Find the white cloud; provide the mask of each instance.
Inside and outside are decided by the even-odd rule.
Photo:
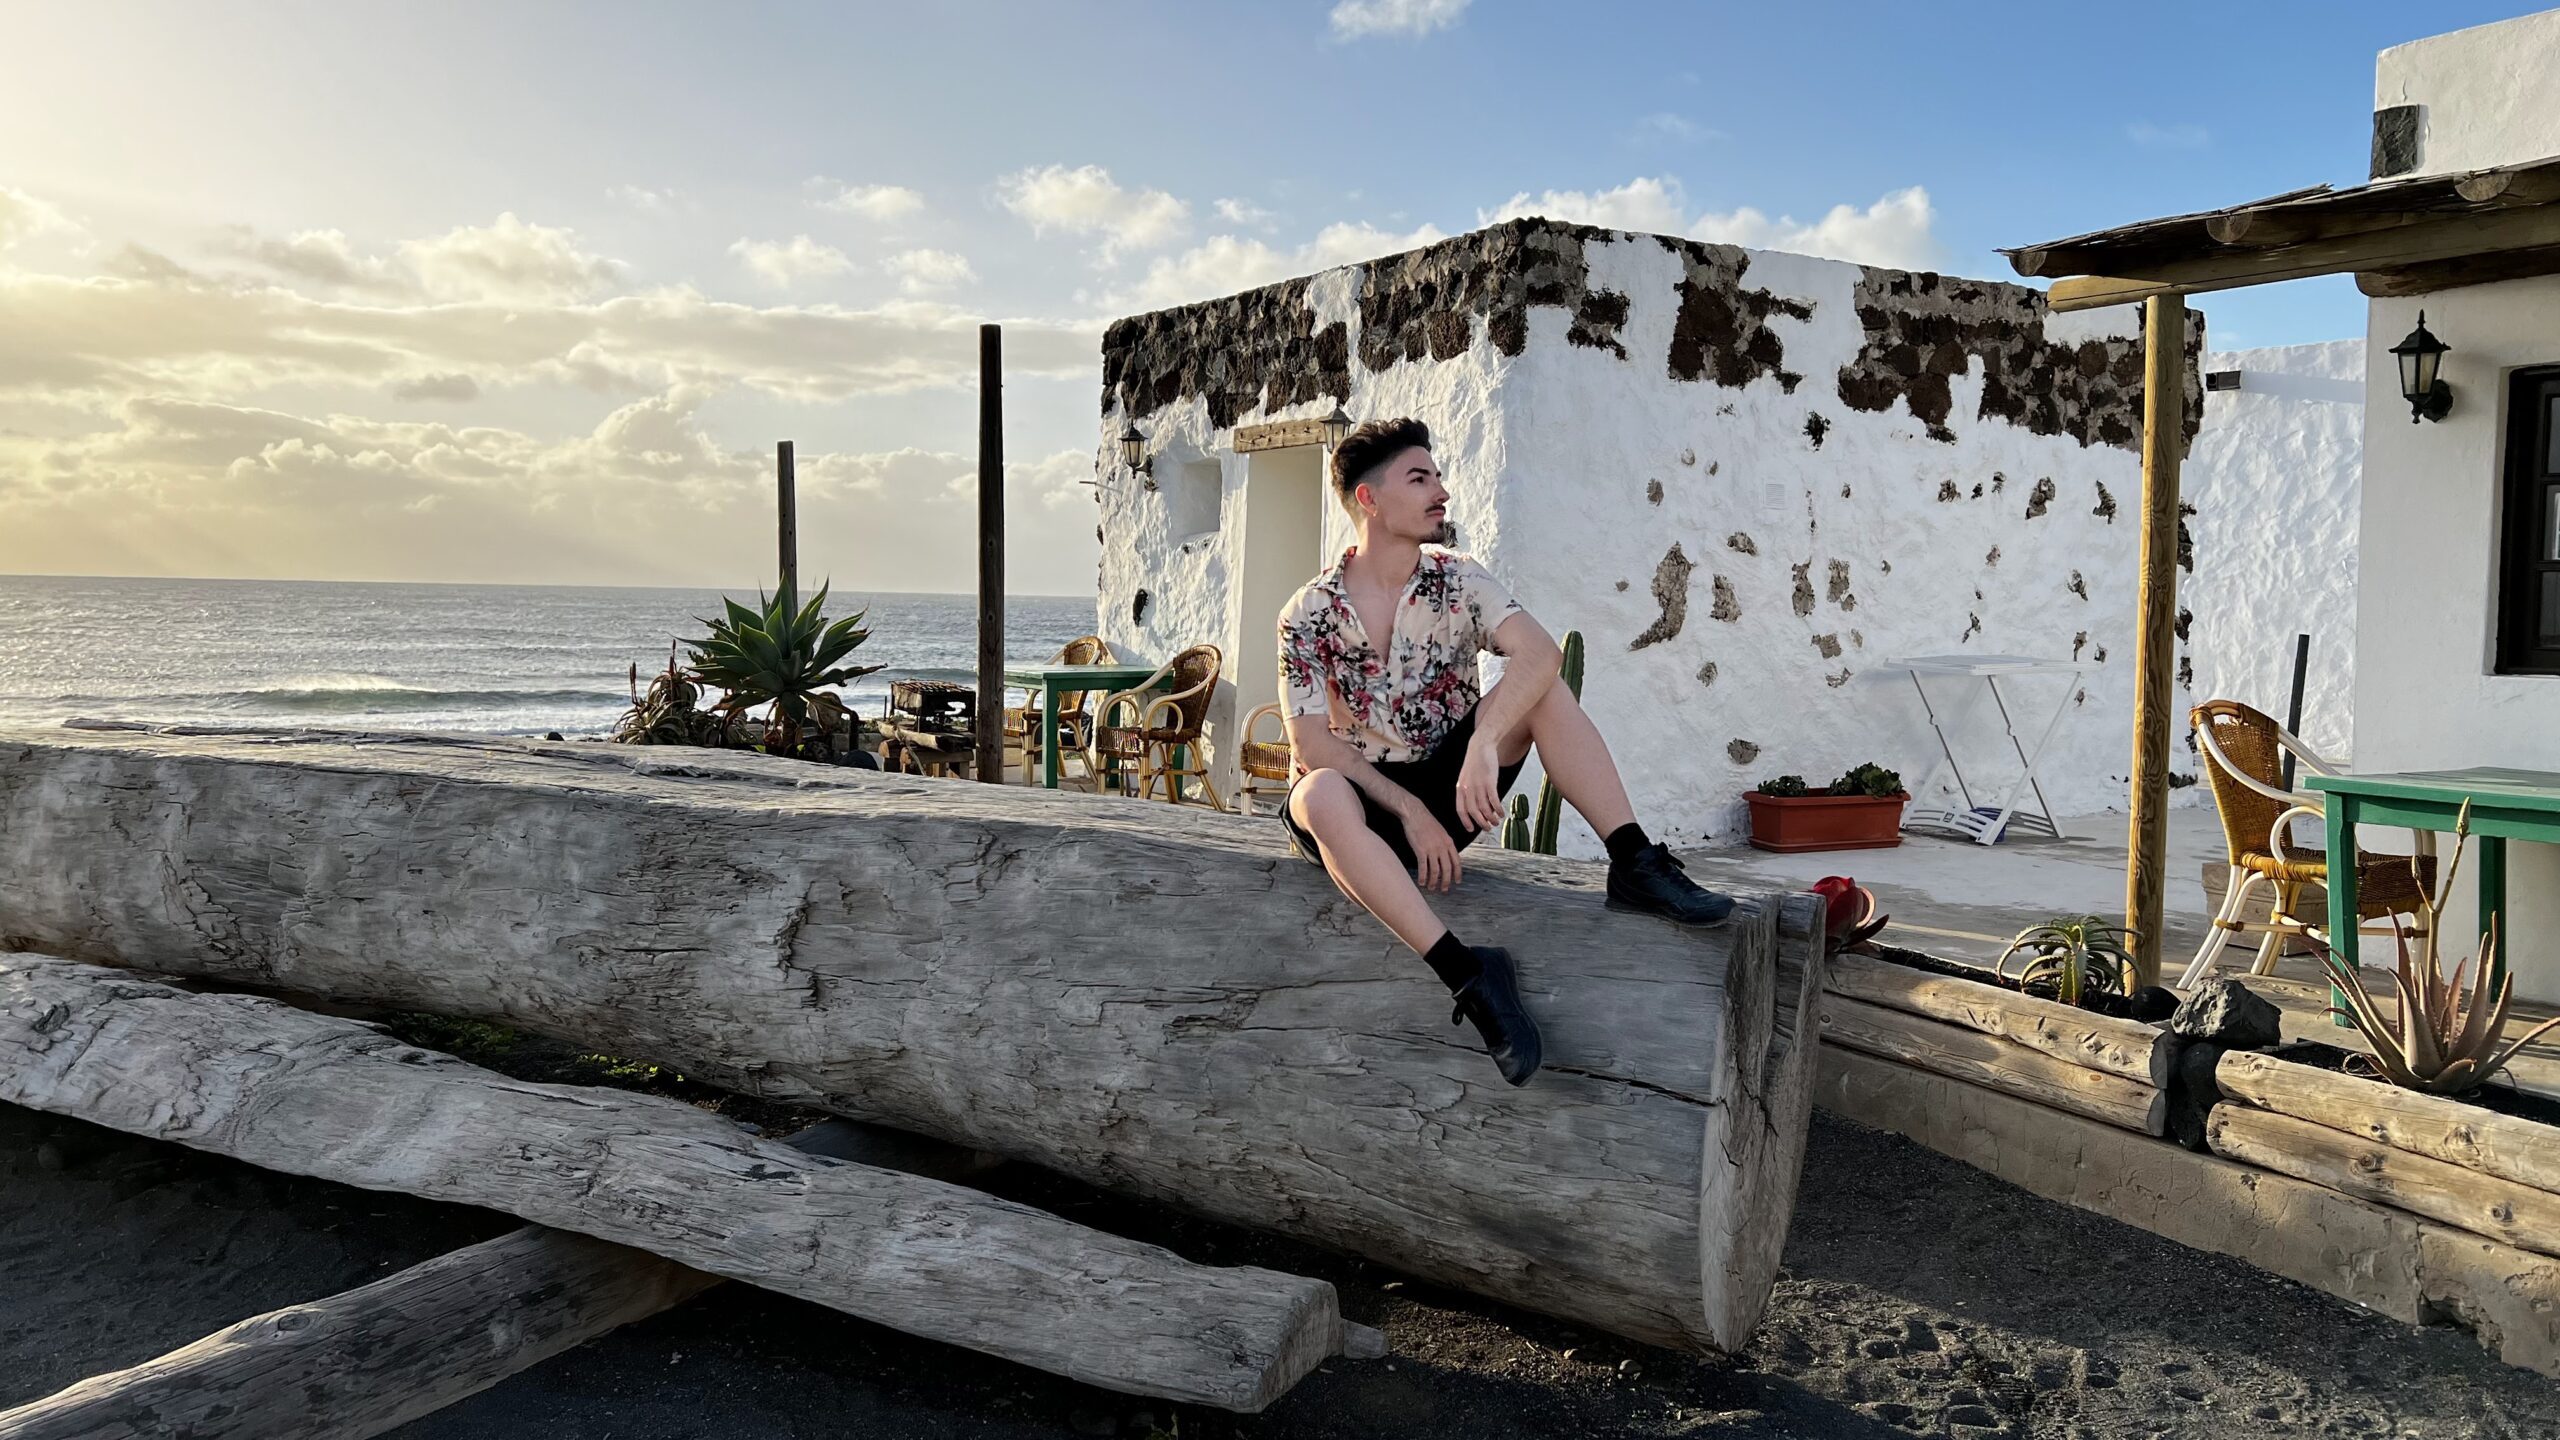
[[[654,189],[635,185],[623,184],[606,188],[605,195],[611,201],[643,213],[657,215],[692,212],[696,207],[690,199],[674,188]]]
[[[2204,125],[2193,123],[2178,123],[2165,126],[2146,121],[2132,123],[2126,127],[2127,137],[2135,144],[2144,148],[2189,149],[2203,148],[2210,143],[2210,132]]]
[[[856,266],[841,250],[800,234],[785,242],[738,239],[727,251],[767,285],[786,289],[803,280],[851,273]]]
[[[1653,113],[1639,119],[1631,129],[1630,137],[1640,142],[1653,141],[1686,144],[1725,138],[1723,132],[1704,126],[1684,115],[1666,111]]]
[[[1718,242],[1841,259],[1894,268],[1928,269],[1937,263],[1939,251],[1932,232],[1934,213],[1926,189],[1917,186],[1889,193],[1864,209],[1843,203],[1810,224],[1745,207],[1725,214],[1705,213],[1690,220],[1679,182],[1667,178],[1641,177],[1606,192],[1548,191],[1540,195],[1517,194],[1493,210],[1479,212],[1479,224],[1533,215],[1584,224],[1658,234],[1678,234]]]
[[[284,277],[336,288],[383,293],[414,293],[420,288],[417,276],[400,266],[379,256],[362,255],[343,232],[333,229],[300,231],[287,238],[265,236],[244,225],[227,228],[211,247],[217,251],[248,259]]]
[[[1334,38],[1345,41],[1375,35],[1421,36],[1454,25],[1468,7],[1470,0],[1338,0],[1328,16]]]
[[[1681,234],[1687,230],[1683,197],[1677,181],[1651,177],[1639,177],[1615,189],[1593,192],[1550,189],[1534,197],[1525,192],[1518,193],[1490,211],[1478,211],[1478,225],[1488,225],[1511,219],[1534,216],[1602,227],[1663,234]]]
[[[398,251],[427,293],[443,299],[469,301],[560,301],[586,298],[620,282],[625,269],[617,262],[581,251],[570,230],[527,223],[510,212],[485,227],[459,227],[438,238],[404,242]]]
[[[1269,229],[1276,218],[1272,212],[1241,199],[1221,198],[1214,202],[1214,211],[1220,220],[1229,224]]]
[[[851,185],[815,176],[806,185],[815,197],[811,202],[817,207],[857,216],[872,221],[894,220],[919,212],[924,208],[924,199],[917,190],[893,185]]]
[[[50,231],[72,231],[78,228],[50,204],[26,192],[0,184],[0,251],[4,251],[25,238]]]
[[[1702,214],[1688,233],[1699,239],[1834,258],[1885,267],[1919,270],[1935,268],[1941,254],[1932,232],[1934,212],[1926,189],[1915,186],[1887,194],[1864,209],[1846,204],[1836,205],[1819,220],[1806,225],[1784,215],[1774,220],[1748,206],[1725,215]]]
[[[1339,223],[1327,227],[1307,244],[1293,249],[1279,249],[1260,241],[1228,235],[1217,236],[1177,256],[1156,258],[1134,288],[1107,296],[1108,304],[1125,312],[1152,310],[1221,296],[1286,279],[1423,246],[1446,237],[1430,224],[1400,235],[1364,224]]]
[[[920,294],[975,282],[977,278],[973,267],[966,257],[952,252],[930,249],[915,249],[892,255],[882,262],[883,268],[899,278],[901,291],[910,294]]]
[[[1073,168],[1054,164],[1026,169],[998,180],[998,195],[1006,208],[1031,224],[1038,235],[1054,231],[1102,237],[1102,258],[1110,262],[1126,251],[1157,248],[1180,238],[1188,229],[1189,207],[1165,191],[1123,189],[1105,168],[1090,164]]]

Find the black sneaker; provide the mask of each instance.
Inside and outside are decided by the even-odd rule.
[[[1684,864],[1663,843],[1656,842],[1641,850],[1625,863],[1610,862],[1606,887],[1608,908],[1648,913],[1686,925],[1703,926],[1723,922],[1734,908],[1732,898],[1707,890],[1686,876]]]
[[[1525,1085],[1542,1064],[1542,1042],[1537,1027],[1523,1007],[1517,990],[1515,970],[1508,952],[1496,947],[1469,947],[1480,965],[1480,973],[1454,992],[1453,1025],[1464,1019],[1474,1022],[1503,1078],[1513,1086]]]

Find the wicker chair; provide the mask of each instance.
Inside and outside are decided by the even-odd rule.
[[[1238,807],[1245,815],[1252,815],[1255,795],[1274,791],[1285,797],[1292,779],[1293,753],[1280,704],[1266,703],[1252,712],[1243,725],[1238,764],[1244,778],[1239,784]],[[1278,741],[1257,740],[1254,735],[1266,715],[1282,727]]]
[[[2233,933],[2265,932],[2251,973],[2269,974],[2288,935],[2308,935],[2316,944],[2325,941],[2325,916],[2299,917],[2295,904],[2304,885],[2328,883],[2326,851],[2293,844],[2289,831],[2297,817],[2324,815],[2324,795],[2283,789],[2282,757],[2288,751],[2311,773],[2336,774],[2336,768],[2262,712],[2233,700],[2210,700],[2193,708],[2190,719],[2207,762],[2207,774],[2225,829],[2230,871],[2223,904],[2179,985],[2190,989],[2210,971],[2215,956]],[[2358,920],[2413,914],[2433,888],[2436,865],[2430,833],[2417,830],[2415,856],[2357,852]],[[2250,898],[2261,883],[2274,886],[2274,903],[2268,923],[2242,921]]]
[[[1215,646],[1203,644],[1181,651],[1137,687],[1109,696],[1098,707],[1092,752],[1098,777],[1121,774],[1124,793],[1147,799],[1161,778],[1167,802],[1182,803],[1184,779],[1196,780],[1206,804],[1222,810],[1226,808],[1210,779],[1202,742],[1208,708],[1218,680],[1223,656]],[[1151,693],[1158,683],[1169,683],[1167,693]],[[1135,766],[1134,782],[1122,773]]]
[[[1025,785],[1037,784],[1042,758],[1042,715],[1039,695],[1036,691],[1025,705],[1005,709],[1003,733],[1006,763],[1019,756]],[[1094,774],[1090,755],[1092,717],[1085,710],[1088,691],[1060,692],[1058,725],[1062,780],[1069,778],[1065,773],[1066,762],[1071,758],[1087,767],[1082,781],[1091,786]],[[1118,660],[1109,645],[1097,636],[1087,635],[1067,643],[1049,663],[1056,664],[1112,664]]]

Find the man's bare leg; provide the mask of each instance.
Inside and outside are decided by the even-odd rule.
[[[1506,766],[1524,758],[1534,744],[1547,775],[1611,850],[1607,894],[1611,907],[1638,910],[1690,925],[1714,924],[1730,913],[1731,901],[1692,882],[1666,847],[1652,843],[1637,824],[1618,769],[1601,735],[1570,690],[1559,683],[1551,685],[1530,712],[1519,732],[1504,743],[1498,760]]]
[[[1504,1080],[1515,1086],[1526,1084],[1542,1063],[1542,1042],[1535,1024],[1519,1001],[1516,975],[1508,952],[1497,947],[1466,947],[1440,920],[1391,846],[1370,827],[1354,782],[1336,770],[1316,770],[1294,786],[1288,801],[1293,818],[1318,841],[1320,857],[1335,884],[1417,953],[1450,988],[1460,1016],[1475,1024]]]
[[[1367,825],[1363,806],[1352,781],[1336,770],[1313,771],[1293,788],[1288,801],[1295,819],[1319,841],[1320,856],[1335,885],[1375,917],[1417,954],[1426,953],[1449,928],[1441,921],[1390,845]]]

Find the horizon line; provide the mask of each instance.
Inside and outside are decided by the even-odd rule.
[[[415,585],[484,588],[533,588],[655,590],[680,589],[727,591],[734,588],[756,589],[762,594],[762,587],[701,583],[630,584],[461,580],[354,579],[319,577],[232,577],[0,572],[0,581],[37,580],[137,581],[203,584]],[[925,591],[890,589],[849,589],[838,594],[923,596],[976,600],[977,591]],[[1007,591],[1005,598],[1075,600],[1095,598],[1084,595]]]

